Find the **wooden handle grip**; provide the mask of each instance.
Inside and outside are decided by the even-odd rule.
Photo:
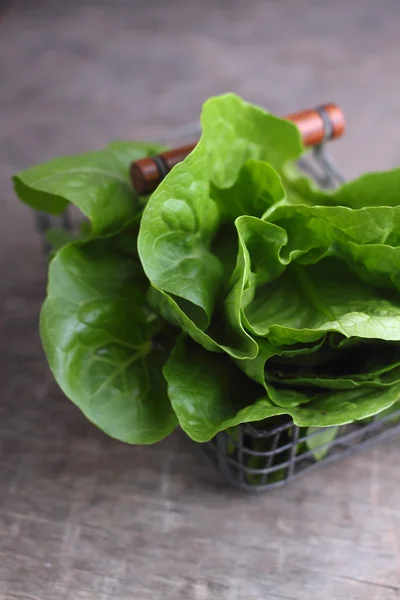
[[[345,132],[345,119],[342,111],[336,104],[327,104],[312,110],[306,110],[287,116],[286,119],[296,124],[301,134],[304,145],[308,147],[318,145],[324,141],[340,137]],[[131,178],[133,186],[139,195],[147,195],[153,192],[165,176],[175,165],[183,160],[195,148],[196,143],[170,150],[159,155],[139,160],[131,164]]]

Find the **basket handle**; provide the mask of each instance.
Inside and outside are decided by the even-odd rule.
[[[325,141],[340,137],[345,132],[345,118],[342,110],[335,104],[325,104],[314,109],[306,110],[287,116],[286,119],[297,125],[302,137],[304,145],[308,147],[318,145]],[[158,155],[144,158],[132,163],[130,173],[133,186],[139,195],[147,195],[153,192],[161,181],[174,166],[185,158],[195,148],[196,144],[191,144],[170,150]]]

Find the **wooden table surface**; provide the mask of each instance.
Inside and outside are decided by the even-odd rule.
[[[190,442],[178,434],[153,447],[129,447],[109,439],[84,420],[78,410],[59,393],[46,366],[37,332],[37,317],[44,291],[46,270],[30,212],[15,201],[8,180],[13,171],[57,154],[96,148],[113,138],[154,137],[194,119],[205,96],[232,89],[283,114],[324,101],[337,101],[344,106],[351,125],[347,138],[334,147],[348,174],[396,164],[400,145],[400,127],[394,127],[400,95],[398,47],[400,29],[397,0],[357,0],[350,5],[343,1],[324,7],[313,2],[251,0],[245,12],[241,3],[224,1],[152,3],[107,2],[63,2],[15,0],[10,13],[0,24],[0,127],[3,143],[0,148],[1,197],[0,252],[0,600],[241,600],[394,600],[400,598],[400,497],[399,438],[388,441],[301,478],[288,487],[265,494],[249,495],[226,488]]]
[[[129,447],[111,440],[95,430],[57,390],[45,366],[35,329],[40,297],[27,283],[14,287],[1,328],[2,337],[1,358],[2,402],[0,406],[1,455],[0,488],[0,598],[6,600],[157,600],[170,599],[299,600],[312,598],[393,600],[400,597],[400,575],[399,440],[393,440],[304,476],[286,488],[255,496],[226,489],[190,442],[178,435],[154,447]]]

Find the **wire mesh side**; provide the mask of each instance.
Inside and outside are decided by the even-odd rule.
[[[205,452],[227,482],[236,487],[251,491],[261,491],[285,485],[303,473],[360,450],[372,442],[385,439],[400,432],[400,408],[383,418],[378,416],[363,422],[357,422],[336,428],[318,428],[309,433],[307,429],[298,427],[289,419],[284,423],[268,425],[268,420],[256,428],[255,426],[241,425],[234,429],[221,432],[213,440],[202,446]],[[335,429],[335,436],[330,435]]]

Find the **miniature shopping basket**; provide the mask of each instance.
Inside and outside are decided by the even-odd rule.
[[[281,486],[303,473],[359,450],[372,442],[385,439],[400,431],[400,403],[399,410],[335,428],[303,428],[296,426],[289,416],[267,419],[261,423],[243,424],[219,433],[209,442],[200,445],[224,480],[237,487],[250,491],[259,491]],[[313,150],[299,166],[325,188],[332,188],[343,182],[344,178],[328,156],[326,150],[326,142],[342,135],[344,131],[344,117],[340,108],[332,103],[311,110],[303,111],[286,117],[298,126],[305,145]],[[190,144],[132,163],[131,176],[134,187],[140,195],[147,195],[154,191],[159,183],[173,166],[185,158],[196,144]],[[38,214],[36,220],[38,230],[42,236],[44,247],[48,250],[45,234],[48,228],[60,225],[60,221],[46,215]],[[70,215],[67,211],[61,218],[61,226],[70,230],[73,226]],[[199,128],[189,127],[186,131],[192,133]],[[173,138],[183,140],[178,131]]]

